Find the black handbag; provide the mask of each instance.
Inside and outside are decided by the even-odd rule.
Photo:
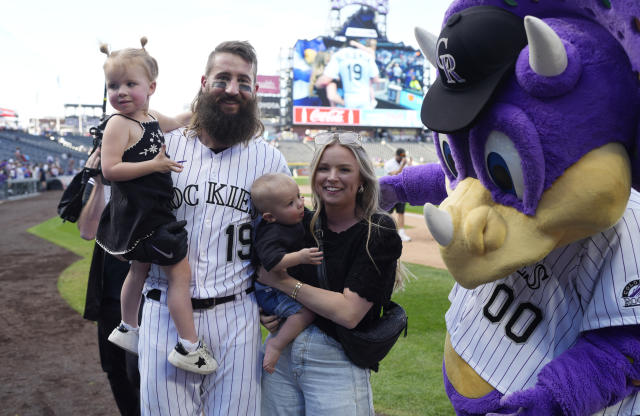
[[[348,329],[335,323],[337,337],[347,356],[354,364],[362,368],[368,368],[377,372],[379,363],[389,352],[404,330],[404,337],[407,336],[408,320],[405,310],[398,304],[390,300],[382,307],[382,315],[372,324],[364,330]],[[330,290],[326,273],[326,266],[323,258],[322,263],[317,267],[318,279],[322,288]],[[320,251],[323,251],[322,244],[322,230],[320,226],[320,217],[315,224],[315,231]]]
[[[83,197],[89,178],[98,174],[99,173],[98,169],[84,168],[83,170],[76,174],[64,191],[57,207],[58,214],[64,221],[68,221],[74,223],[78,220],[83,204]]]
[[[74,177],[64,191],[57,207],[58,214],[64,221],[68,221],[74,223],[78,220],[83,206],[83,197],[88,179],[99,174],[101,169],[85,168],[78,172]],[[110,117],[103,117],[101,123],[97,126],[91,127],[90,132],[93,137],[93,148],[89,155],[93,154],[101,144],[103,133],[107,122]]]

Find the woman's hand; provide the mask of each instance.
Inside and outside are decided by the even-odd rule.
[[[100,159],[101,148],[99,147],[90,155],[85,163],[84,168],[90,169],[94,169],[94,174],[89,174],[89,178],[95,175],[96,179],[96,184],[100,185],[103,184],[102,178],[102,174],[95,174],[95,170],[99,170],[100,166],[101,157]]]
[[[93,169],[95,169],[99,168],[100,162],[100,152],[101,150],[99,146],[88,158],[85,163],[85,167]]]

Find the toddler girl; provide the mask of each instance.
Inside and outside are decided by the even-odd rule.
[[[167,358],[175,367],[201,374],[211,374],[218,366],[203,341],[199,341],[193,320],[193,311],[190,298],[191,271],[186,256],[187,251],[186,238],[177,239],[185,223],[177,223],[170,204],[173,189],[170,171],[181,172],[181,164],[170,159],[166,153],[163,133],[181,127],[178,121],[149,110],[149,98],[155,91],[158,72],[157,62],[144,48],[147,41],[143,36],[140,49],[129,48],[109,53],[106,44],[100,50],[108,56],[104,66],[109,102],[116,111],[107,122],[102,139],[101,162],[103,177],[111,182],[111,198],[102,215],[95,240],[108,253],[133,262],[121,291],[122,322],[109,336],[110,341],[131,352],[137,353],[138,335],[138,313],[143,285],[151,263],[160,264],[168,278],[167,304],[179,336],[178,342]],[[181,245],[173,246],[174,241],[182,241]]]

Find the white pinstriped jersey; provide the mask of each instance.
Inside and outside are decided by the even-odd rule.
[[[254,213],[250,198],[251,186],[255,179],[267,173],[278,172],[290,174],[287,164],[280,151],[259,138],[250,141],[248,145],[238,144],[216,154],[195,138],[187,138],[181,134],[182,129],[165,134],[167,152],[174,161],[183,161],[184,170],[179,173],[172,172],[174,191],[172,203],[178,220],[187,220],[188,242],[188,259],[192,272],[191,293],[193,298],[206,298],[219,297],[239,293],[250,286],[253,269],[250,264],[251,224]],[[167,279],[157,265],[152,265],[145,289],[158,288],[166,291]]]
[[[633,190],[624,215],[615,226],[603,232],[555,250],[542,260],[521,269],[507,277],[469,290],[455,284],[449,296],[451,305],[445,317],[454,350],[484,379],[502,393],[509,393],[535,386],[538,372],[550,361],[572,346],[581,332],[606,327],[640,324],[640,194]],[[640,392],[598,413],[604,415],[640,415]]]

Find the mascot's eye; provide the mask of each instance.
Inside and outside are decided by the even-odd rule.
[[[489,136],[485,145],[485,161],[487,173],[496,186],[503,192],[512,194],[522,201],[524,187],[523,175],[520,156],[511,139],[503,133],[498,131],[492,131]]]
[[[440,135],[441,151],[442,155],[447,167],[452,175],[457,178],[458,174],[456,169],[454,160],[453,158],[451,149],[447,140],[444,135]]]
[[[515,188],[510,173],[509,168],[507,164],[500,154],[491,151],[487,157],[487,168],[490,176],[493,181],[502,191],[516,195]]]

